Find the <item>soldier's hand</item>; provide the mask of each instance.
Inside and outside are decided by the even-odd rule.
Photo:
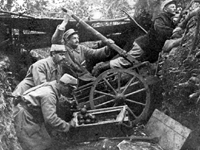
[[[63,19],[64,23],[65,21],[67,24],[70,19],[73,13],[71,10],[67,10],[67,14],[66,12]]]
[[[108,39],[107,42],[107,43],[114,44],[115,43],[112,39]]]
[[[65,14],[63,20],[63,22],[62,23],[66,25],[70,19],[72,17],[68,14]]]
[[[110,38],[108,39],[107,40],[103,42],[102,40],[101,42],[100,46],[101,44],[101,47],[107,45],[109,43],[110,44],[114,44],[115,42],[111,39]]]
[[[67,15],[71,17],[73,14],[73,12],[72,11],[68,9],[67,11]]]
[[[71,127],[76,127],[76,123],[74,119],[72,119],[69,123]]]
[[[73,14],[72,11],[69,10],[64,16],[62,23],[60,24],[60,28],[66,29],[65,28],[65,27],[70,19],[72,14]]]

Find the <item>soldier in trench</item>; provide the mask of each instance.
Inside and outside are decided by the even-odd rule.
[[[60,118],[57,113],[58,105],[61,95],[68,97],[73,91],[77,86],[78,82],[77,79],[68,74],[64,74],[60,79],[49,82],[44,83],[40,85],[34,87],[28,90],[22,95],[21,100],[14,109],[14,119],[16,134],[21,145],[24,150],[50,150],[50,149],[54,150],[54,141],[52,137],[52,131],[56,131],[66,133],[73,127],[75,127],[75,121],[72,119],[68,122]]]
[[[30,66],[28,70],[25,78],[18,84],[16,88],[13,92],[13,96],[17,96],[16,97],[21,95],[27,90],[33,87],[41,84],[47,82],[55,80],[60,78],[63,73],[61,68],[60,65],[65,59],[65,55],[66,51],[64,45],[52,44],[50,51],[50,56],[44,59],[42,59],[36,62]]]
[[[132,49],[128,52],[132,56],[139,61],[148,61],[151,63],[157,62],[159,54],[162,50],[163,44],[164,46],[165,41],[171,37],[173,32],[174,31],[176,26],[174,22],[173,21],[173,16],[175,15],[176,9],[176,2],[172,0],[166,0],[161,4],[161,8],[162,12],[155,18],[153,23],[148,33],[135,39]],[[112,60],[108,62],[102,62],[96,65],[91,73],[95,76],[97,76],[104,71],[111,68],[127,68],[131,66],[132,64],[124,58],[123,57],[119,57],[117,58]]]
[[[62,23],[58,26],[55,32],[52,37],[52,44],[65,44],[66,51],[66,61],[65,65],[63,65],[64,70],[68,71],[71,70],[71,74],[76,77],[77,77],[82,81],[91,81],[96,79],[90,75],[87,64],[91,65],[91,63],[97,63],[103,61],[105,61],[110,55],[110,53],[111,49],[107,46],[101,47],[103,48],[95,49],[89,48],[80,44],[79,41],[79,37],[78,32],[73,29],[68,29],[65,33],[65,28],[68,23],[68,22],[71,17],[72,12],[69,11],[65,16]]]

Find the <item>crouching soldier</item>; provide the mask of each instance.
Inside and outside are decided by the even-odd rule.
[[[66,96],[70,95],[77,86],[77,79],[68,74],[64,74],[58,82],[56,80],[39,85],[28,90],[22,95],[22,101],[15,107],[14,112],[14,120],[16,131],[17,136],[19,141],[21,145],[24,150],[45,150],[50,148],[52,143],[52,139],[50,131],[55,130],[63,132],[69,132],[70,128],[75,127],[75,122],[72,120],[67,122],[58,117],[57,113],[57,109],[58,101],[61,95]]]

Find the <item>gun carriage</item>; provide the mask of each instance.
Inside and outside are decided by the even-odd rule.
[[[79,125],[77,120],[77,126],[85,128],[84,129],[76,128],[76,133],[80,134],[78,141],[86,140],[91,139],[92,141],[95,137],[104,136],[121,136],[121,134],[117,135],[112,132],[114,129],[114,133],[119,128],[114,128],[113,124],[123,121],[126,121],[126,115],[125,110],[128,110],[128,117],[133,125],[143,120],[147,117],[149,109],[150,109],[151,97],[149,78],[150,77],[154,76],[157,71],[151,69],[151,65],[147,62],[139,62],[126,53],[125,51],[113,43],[109,43],[105,37],[98,33],[95,34],[100,35],[99,39],[100,39],[109,45],[112,49],[117,51],[120,55],[132,63],[132,67],[125,69],[110,69],[102,73],[97,77],[95,81],[81,86],[75,91],[75,97],[80,107],[81,106],[86,105],[90,110],[89,112],[99,116],[103,121],[98,123],[85,125]],[[74,140],[77,140],[77,134],[75,135],[72,131],[69,137]],[[75,16],[72,17],[79,22],[80,25],[82,22],[84,27],[84,22]],[[104,134],[99,134],[103,127]],[[106,122],[105,119],[112,119]],[[115,111],[114,118],[112,113]],[[153,79],[155,78],[150,78],[150,80]],[[105,130],[105,126],[107,127]],[[87,28],[91,29],[90,27]]]
[[[148,111],[149,113],[150,103],[150,90],[149,86],[147,82],[147,77],[153,75],[149,62],[139,62],[132,56],[115,44],[111,42],[104,36],[75,15],[71,16],[81,25],[105,43],[111,48],[116,51],[119,55],[123,57],[127,60],[132,64],[130,68],[124,69],[110,69],[102,73],[97,77],[95,81],[79,87],[75,92],[75,96],[79,105],[84,104],[87,108],[92,109],[100,109],[110,107],[114,107],[122,105],[127,105],[129,109],[129,114],[130,118],[134,124],[138,123],[139,121],[144,120],[147,116]],[[64,9],[62,10],[66,12],[68,10]]]
[[[148,76],[154,75],[148,62],[139,62],[114,43],[109,43],[109,41],[106,37],[101,34],[102,33],[106,35],[110,29],[104,31],[100,28],[93,28],[85,22],[74,15],[71,16],[80,24],[80,29],[84,30],[85,27],[90,33],[94,34],[95,40],[101,40],[114,50],[121,56],[133,64],[131,67],[126,69],[111,69],[104,72],[98,76],[94,82],[88,83],[79,87],[75,92],[75,96],[77,101],[80,106],[86,105],[88,109],[96,109],[126,105],[130,108],[129,111],[130,117],[133,123],[137,123],[142,120],[146,118],[150,107],[150,101],[151,97],[149,85],[146,80]],[[21,15],[21,16],[12,18],[6,17],[0,17],[0,21],[6,24],[9,29],[9,34],[7,42],[9,43],[13,42],[13,36],[16,44],[14,44],[20,47],[22,43],[25,49],[41,48],[50,45],[51,36],[56,27],[62,20],[57,19],[51,20],[47,18],[42,20]],[[116,25],[116,28],[112,28],[113,32],[119,32],[122,26],[125,26],[126,30],[137,26],[129,22],[122,25]],[[72,21],[67,28],[70,28],[76,26],[76,23]],[[18,34],[14,35],[13,34],[13,29],[19,29]],[[35,33],[26,34],[23,30],[30,31],[35,31]],[[52,24],[51,28],[46,28],[46,24]],[[37,39],[37,46],[33,40],[32,39]],[[19,51],[15,52],[13,53],[19,53]],[[14,20],[15,24],[12,24]],[[82,33],[80,32],[80,33],[82,37]]]

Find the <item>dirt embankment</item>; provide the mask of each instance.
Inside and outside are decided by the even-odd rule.
[[[175,48],[170,51],[169,56],[164,62],[162,72],[162,82],[164,92],[163,93],[163,99],[162,108],[167,108],[167,111],[170,116],[185,126],[191,129],[192,133],[183,147],[182,150],[196,150],[200,149],[200,127],[199,129],[200,121],[200,99],[199,95],[200,85],[200,63],[199,52],[200,44],[199,25],[200,19],[195,16],[189,22],[185,30],[182,41],[179,47]]]

